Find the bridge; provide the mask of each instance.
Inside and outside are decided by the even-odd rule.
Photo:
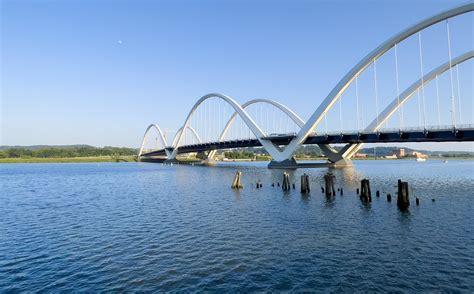
[[[474,56],[472,26],[471,22],[474,3],[469,3],[432,16],[410,27],[390,38],[360,60],[340,81],[314,111],[306,122],[298,114],[285,105],[269,99],[254,99],[241,104],[228,96],[216,93],[208,94],[200,98],[190,110],[182,126],[175,134],[171,142],[167,142],[167,134],[156,124],[151,124],[146,130],[138,156],[144,161],[158,157],[170,161],[178,161],[178,155],[199,152],[205,155],[207,161],[212,161],[218,150],[248,147],[262,147],[273,158],[268,167],[277,168],[299,167],[293,155],[301,145],[317,144],[330,163],[336,166],[351,165],[351,159],[365,143],[452,142],[474,142],[473,104],[472,93],[473,76],[471,60]],[[153,148],[146,148],[152,130],[157,133]],[[463,23],[467,25],[468,34],[460,34]],[[453,44],[456,35],[460,44]],[[333,144],[340,145],[336,149]]]

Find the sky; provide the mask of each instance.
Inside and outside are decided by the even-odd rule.
[[[422,19],[467,2],[463,1],[237,1],[91,1],[44,1],[0,0],[1,6],[1,86],[1,126],[0,145],[77,144],[108,146],[139,147],[145,129],[151,122],[172,130],[178,129],[196,100],[205,94],[217,92],[228,95],[240,103],[256,98],[272,99],[287,105],[304,119],[308,118],[336,84],[361,58],[391,36]],[[444,26],[440,26],[423,35],[425,74],[431,68],[447,61]],[[399,49],[402,90],[420,76],[418,42],[415,38]],[[473,13],[451,22],[452,57],[473,49]],[[459,67],[463,104],[463,123],[473,123],[473,62]],[[386,68],[387,77],[378,80],[382,100],[391,101],[396,92],[388,58],[381,61],[378,69],[382,74]],[[409,146],[434,150],[473,150],[473,144],[409,144]],[[374,87],[369,85],[371,72],[367,72],[367,86],[362,78],[359,87],[366,105],[374,105],[370,94]],[[435,103],[427,103],[427,112],[436,114]],[[343,113],[349,117],[353,103],[348,102]],[[350,128],[355,118],[347,117],[345,129]],[[442,89],[449,90],[449,79],[444,78]],[[407,109],[407,121],[412,116]],[[444,117],[449,121],[449,112]]]

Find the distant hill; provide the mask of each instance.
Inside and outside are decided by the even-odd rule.
[[[0,158],[61,158],[84,157],[109,156],[133,156],[137,154],[137,149],[132,148],[116,147],[104,146],[106,147],[96,147],[88,145],[81,145],[44,145],[22,146],[1,146],[0,153]]]
[[[50,148],[73,148],[90,147],[95,148],[95,146],[88,145],[84,144],[78,144],[76,145],[28,145],[30,146],[14,145],[11,146],[7,145],[0,145],[0,150],[12,149],[15,148],[31,150],[36,150]]]
[[[432,151],[415,149],[403,147],[387,147],[378,147],[362,148],[358,153],[365,153],[370,155],[374,155],[374,148],[376,156],[388,156],[393,154],[397,154],[399,149],[401,148],[405,149],[405,154],[411,154],[416,151],[425,154],[432,156],[442,156],[446,155],[455,156],[470,156],[470,157],[474,156],[474,152],[466,151]]]
[[[393,146],[391,147],[383,146],[375,147],[375,152],[376,156],[387,156],[397,154],[400,148],[405,149],[405,154],[410,155],[414,152],[420,152],[427,155],[431,156],[454,157],[458,156],[465,157],[474,157],[474,152],[468,151],[432,151]],[[317,156],[323,156],[322,152],[318,145],[303,145],[298,148],[295,153],[298,156],[304,155]],[[253,152],[257,154],[264,155],[268,155],[262,147],[250,147],[248,148],[239,148],[232,150],[237,152],[242,151],[249,152]],[[374,146],[369,148],[363,148],[357,153],[365,153],[370,156],[374,156]],[[335,149],[338,150],[341,148],[336,146]]]
[[[93,149],[108,149],[121,150],[120,152],[132,153],[137,151],[138,149],[134,148],[118,147],[104,146],[106,147],[97,147],[85,144],[78,144],[74,145],[32,145],[28,146],[14,145],[15,146],[3,145],[0,146],[0,151],[3,151],[11,149],[20,149],[32,151],[38,151],[48,149],[61,149],[66,151],[80,148]],[[416,151],[432,156],[463,156],[474,157],[474,152],[470,151],[433,151],[414,149],[404,147],[390,146],[391,147],[384,146],[379,147],[375,147],[375,154],[378,156],[386,156],[399,153],[397,151],[401,148],[405,149],[405,153],[408,155]],[[323,154],[317,145],[303,145],[296,152],[297,155],[303,155],[320,156]],[[268,155],[262,147],[250,147],[246,148],[238,148],[233,151],[239,151],[252,152],[261,155]],[[374,147],[362,148],[358,153],[365,153],[371,156],[374,154]],[[335,147],[335,149],[340,149],[340,147]]]

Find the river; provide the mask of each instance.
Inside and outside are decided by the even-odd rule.
[[[286,192],[270,185],[282,180],[282,170],[268,170],[265,163],[229,163],[211,167],[181,165],[167,166],[152,163],[0,164],[0,292],[33,291],[166,291],[189,292],[200,291],[223,292],[288,291],[324,290],[330,292],[417,291],[474,292],[474,161],[451,160],[447,162],[432,160],[421,162],[407,160],[381,161],[356,161],[354,168],[332,169],[336,177],[336,186],[344,188],[344,194],[327,199],[320,191],[327,168],[298,170],[290,173],[291,182],[296,181],[296,189]],[[408,212],[399,212],[396,203],[396,185],[399,178],[410,183],[411,205]],[[355,191],[363,177],[370,178],[373,201],[369,204],[361,203]],[[303,171],[309,175],[312,189],[309,195],[300,195],[299,178]],[[237,169],[242,171],[244,188],[238,192],[229,188]],[[258,190],[253,183],[259,179],[264,186]],[[392,193],[393,202],[387,202],[386,193]],[[420,206],[415,205],[414,197],[420,198]],[[375,197],[375,190],[381,191],[381,197]]]

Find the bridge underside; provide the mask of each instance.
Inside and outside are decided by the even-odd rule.
[[[401,143],[424,142],[470,142],[474,141],[474,129],[465,129],[453,130],[449,129],[439,130],[423,130],[405,131],[401,132],[397,131],[389,131],[374,133],[362,133],[340,134],[321,135],[309,136],[303,144],[307,145],[318,144],[349,144],[372,143]],[[241,148],[250,147],[259,147],[263,145],[256,139],[251,139],[247,140],[239,140],[215,142],[181,146],[177,150],[178,154],[216,150]],[[274,137],[266,137],[262,139],[271,141],[274,145],[287,146],[295,136],[276,136]],[[145,153],[141,155],[143,161],[150,157],[166,156],[166,152],[171,150],[163,149]],[[298,167],[312,167],[305,164],[298,164]],[[284,166],[290,166],[290,164]]]

